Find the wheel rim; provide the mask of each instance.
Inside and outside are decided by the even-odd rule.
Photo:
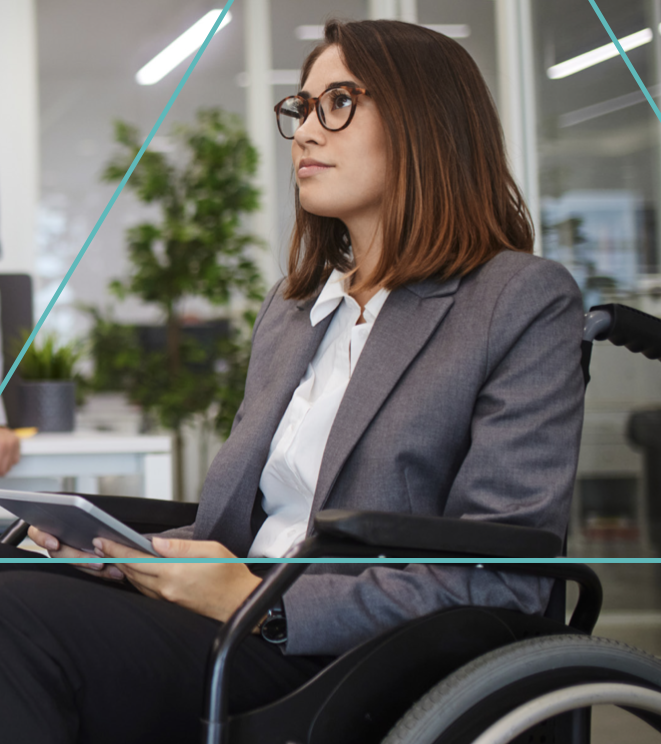
[[[573,710],[590,706],[612,704],[646,711],[661,715],[661,693],[644,687],[618,683],[594,683],[574,686],[545,694],[516,708],[486,730],[475,740],[473,744],[507,744],[531,727],[553,716]]]

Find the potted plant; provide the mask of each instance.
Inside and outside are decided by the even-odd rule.
[[[199,111],[194,125],[175,127],[168,153],[146,150],[127,185],[142,202],[160,207],[160,218],[130,227],[126,233],[131,270],[125,279],[111,282],[110,290],[121,299],[131,295],[161,310],[161,327],[120,324],[107,313],[88,307],[94,319],[90,342],[95,365],[92,388],[98,390],[124,389],[133,403],[174,433],[175,493],[183,498],[182,426],[197,415],[207,416],[212,406],[216,406],[215,422],[218,433],[226,435],[242,396],[250,345],[249,340],[258,304],[263,297],[263,283],[253,252],[262,242],[242,229],[243,216],[258,209],[258,192],[252,183],[258,157],[237,117],[217,109]],[[143,142],[135,128],[123,122],[115,123],[115,138],[121,149],[107,166],[102,178],[109,182],[121,180]],[[184,304],[191,297],[203,298],[211,305],[227,307],[234,300],[241,304],[243,313],[228,323],[227,316],[202,323],[186,319]]]
[[[45,335],[42,340],[35,340],[27,350],[19,366],[20,381],[18,393],[19,402],[20,426],[27,427],[35,427],[42,432],[67,432],[73,430],[75,424],[76,382],[73,368],[80,356],[78,343],[59,344],[55,333]]]

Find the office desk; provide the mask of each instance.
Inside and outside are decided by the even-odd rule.
[[[171,500],[173,496],[171,441],[170,436],[136,435],[90,431],[77,431],[69,433],[51,433],[38,434],[31,438],[21,440],[21,461],[4,477],[0,479],[0,488],[20,487],[18,481],[12,486],[13,479],[29,479],[49,477],[61,478],[66,477],[75,479],[74,490],[85,493],[97,493],[96,481],[98,477],[109,475],[143,475],[143,497]]]

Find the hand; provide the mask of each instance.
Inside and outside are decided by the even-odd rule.
[[[30,525],[28,532],[28,536],[40,547],[46,549],[51,557],[56,558],[63,558],[82,559],[81,562],[85,565],[73,564],[79,569],[88,574],[117,581],[122,581],[125,577],[116,567],[110,564],[94,563],[89,561],[94,559],[94,554],[76,549],[66,545],[60,544],[59,540],[53,536]]]
[[[231,563],[121,563],[116,566],[138,590],[147,596],[172,602],[198,613],[223,622],[227,621],[260,583],[261,579],[252,574],[245,564]],[[154,538],[152,543],[158,554],[168,558],[234,558],[233,554],[218,542]],[[143,558],[151,556],[105,539],[97,538],[94,542],[98,556],[113,558]]]
[[[4,476],[10,469],[20,461],[20,441],[17,435],[8,428],[2,427],[0,430],[0,476]]]

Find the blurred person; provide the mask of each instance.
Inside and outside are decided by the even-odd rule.
[[[12,467],[20,462],[20,441],[17,435],[5,425],[0,424],[0,476],[6,475]],[[2,406],[0,400],[0,410],[5,410]]]

